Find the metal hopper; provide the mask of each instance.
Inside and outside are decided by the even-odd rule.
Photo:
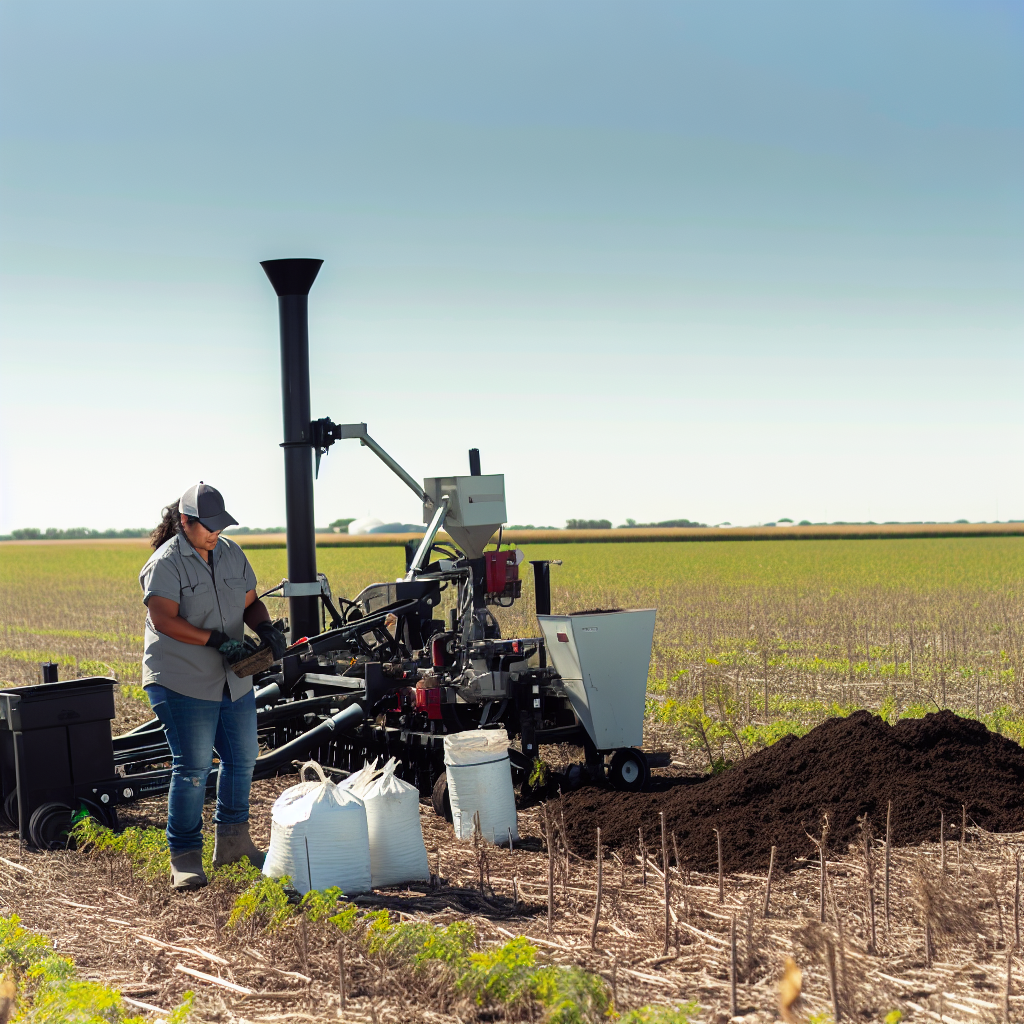
[[[642,745],[645,698],[656,614],[654,609],[637,610],[570,615],[538,615],[549,658],[559,675],[576,713],[599,752]]]

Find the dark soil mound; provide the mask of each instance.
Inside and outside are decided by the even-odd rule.
[[[667,829],[675,832],[681,858],[700,870],[716,870],[717,858],[714,828],[721,830],[725,870],[766,870],[771,846],[778,846],[776,864],[790,868],[796,858],[815,854],[806,832],[818,836],[823,815],[828,813],[830,826],[829,850],[842,851],[859,836],[858,816],[869,815],[875,836],[884,836],[888,800],[893,800],[893,843],[899,846],[938,840],[942,809],[951,828],[946,838],[958,835],[962,805],[966,805],[969,820],[992,832],[1024,831],[1024,749],[980,724],[945,711],[890,726],[878,717],[863,710],[845,719],[830,719],[801,738],[787,737],[714,778],[680,780],[663,792],[615,793],[603,788],[588,788],[564,796],[564,814],[569,843],[575,852],[593,857],[596,827],[601,827],[603,844],[612,847],[636,847],[640,828],[649,847],[660,846],[659,812],[665,812]]]

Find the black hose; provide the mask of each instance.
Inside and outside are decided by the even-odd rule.
[[[272,683],[255,691],[254,697],[258,708],[275,703],[281,696],[281,689],[279,683]]]
[[[336,731],[347,731],[361,724],[364,718],[363,708],[359,704],[355,703],[322,722],[307,732],[257,758],[253,778],[258,779],[271,777],[279,773],[280,769],[297,759],[304,758],[315,748],[333,740]]]
[[[161,730],[162,726],[159,719],[155,717],[121,735],[122,736],[133,736]]]
[[[364,690],[356,690],[344,695],[335,693],[281,704],[272,707],[257,709],[257,729],[265,730],[271,724],[292,719],[301,719],[304,715],[312,713],[323,713],[332,706],[338,710],[343,710],[354,700],[361,699],[364,695]]]
[[[128,732],[112,738],[113,750],[118,751],[132,750],[139,742],[145,743],[149,741],[151,734],[163,733],[163,726],[158,718],[153,718]]]

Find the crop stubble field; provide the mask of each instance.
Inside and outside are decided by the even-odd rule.
[[[1000,1020],[1021,1014],[1018,868],[1024,834],[991,835],[947,820],[947,841],[892,851],[892,914],[881,912],[882,823],[872,823],[878,931],[869,938],[864,849],[832,850],[822,897],[817,866],[777,876],[770,919],[764,919],[765,872],[727,874],[723,886],[669,854],[671,885],[667,911],[659,841],[604,859],[604,909],[591,941],[597,867],[564,847],[557,799],[552,804],[553,923],[546,924],[547,832],[538,807],[521,813],[522,848],[481,855],[427,812],[422,819],[436,886],[357,899],[361,912],[390,909],[391,920],[440,927],[467,921],[483,957],[515,957],[508,940],[526,935],[537,964],[582,970],[602,984],[631,1024],[702,1019],[721,1023],[734,1007],[751,1022],[775,1020],[783,957],[791,955],[803,969],[803,996],[793,1009],[799,1020],[881,1019],[892,1010],[922,1021]],[[947,706],[1020,740],[1023,538],[538,546],[524,549],[527,557],[562,558],[553,571],[553,609],[656,607],[659,614],[648,691],[649,741],[673,749],[679,771],[720,769],[790,732],[802,733],[828,717],[866,706],[892,721]],[[297,912],[273,928],[260,913],[245,927],[226,926],[239,886],[230,880],[172,903],[137,855],[71,853],[32,858],[10,837],[0,839],[5,857],[34,871],[0,868],[0,900],[31,926],[53,935],[86,973],[167,1008],[196,987],[196,1020],[337,1020],[337,930]],[[59,660],[62,676],[112,672],[124,683],[118,702],[119,726],[147,717],[138,692],[142,613],[135,576],[147,553],[141,544],[0,545],[0,676],[14,684],[38,682],[38,661]],[[347,1020],[607,1020],[599,1000],[562,1013],[543,1001],[543,985],[511,999],[486,986],[470,997],[450,967],[429,976],[372,940],[373,918],[365,917],[349,938]],[[317,553],[335,591],[351,598],[364,584],[400,574],[402,548],[330,548]],[[521,603],[499,613],[506,635],[535,634],[529,573]],[[283,549],[249,551],[263,590],[277,583],[286,571]],[[219,975],[267,997],[240,996],[176,972],[176,965]],[[257,835],[266,842],[269,801],[290,780],[259,784],[254,820]],[[160,825],[162,808],[156,800],[131,811],[139,825]],[[691,999],[700,1005],[673,1012],[638,1009],[655,1003],[675,1008]],[[735,966],[730,965],[730,927],[737,932]],[[154,937],[178,952],[154,951]]]

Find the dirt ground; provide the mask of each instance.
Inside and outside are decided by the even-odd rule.
[[[779,865],[814,855],[813,834],[827,813],[831,846],[841,848],[858,840],[865,817],[879,835],[889,826],[894,845],[904,846],[938,839],[944,820],[947,840],[958,837],[965,816],[988,831],[1004,833],[1024,828],[1024,748],[977,722],[946,710],[890,724],[863,709],[845,717],[831,718],[802,737],[788,736],[719,773],[671,781],[657,778],[643,793],[614,793],[591,787],[567,794],[564,809],[570,848],[584,856],[592,853],[597,826],[607,848],[636,847],[641,831],[650,844],[663,812],[669,834],[677,837],[684,864],[716,871],[719,837],[726,870],[758,870],[767,866],[770,848],[775,845]]]
[[[601,913],[593,949],[590,942],[596,899],[597,862],[567,853],[558,838],[552,858],[553,920],[548,926],[548,869],[542,806],[520,812],[521,841],[514,851],[489,847],[484,862],[423,804],[421,817],[434,883],[404,890],[379,891],[354,900],[365,909],[386,908],[406,920],[473,921],[482,946],[526,934],[547,961],[581,966],[606,978],[620,1013],[650,1003],[700,1002],[699,1019],[723,1023],[733,1015],[755,1022],[776,1020],[784,959],[790,955],[802,971],[802,997],[793,1009],[799,1019],[839,1011],[841,1018],[880,1019],[897,1008],[909,1019],[952,1021],[1000,1020],[1024,1014],[1024,961],[1020,958],[1018,865],[1024,834],[996,835],[970,828],[966,842],[893,849],[887,924],[884,906],[884,855],[877,841],[871,851],[876,890],[876,953],[871,952],[864,849],[834,852],[827,859],[823,925],[820,864],[774,875],[769,917],[765,918],[766,873],[727,873],[719,893],[718,875],[670,869],[667,912],[660,848],[604,856]],[[337,934],[322,926],[291,923],[274,933],[225,926],[234,895],[215,886],[192,894],[172,895],[164,884],[136,878],[125,860],[75,852],[35,853],[22,848],[15,834],[0,834],[0,900],[2,911],[51,936],[59,951],[74,958],[82,974],[115,986],[131,999],[170,1010],[189,988],[196,993],[194,1021],[338,1021],[340,1008]],[[460,1021],[506,1019],[454,998],[449,988],[401,968],[371,963],[352,950],[346,952],[347,1001],[343,1019],[355,1021]],[[255,784],[252,820],[257,842],[268,843],[271,805],[277,794],[297,780],[292,776]],[[156,800],[132,806],[125,824],[162,824],[163,802]],[[201,971],[253,992],[250,996],[197,978],[186,971]],[[546,804],[552,831],[560,836],[560,799]]]

